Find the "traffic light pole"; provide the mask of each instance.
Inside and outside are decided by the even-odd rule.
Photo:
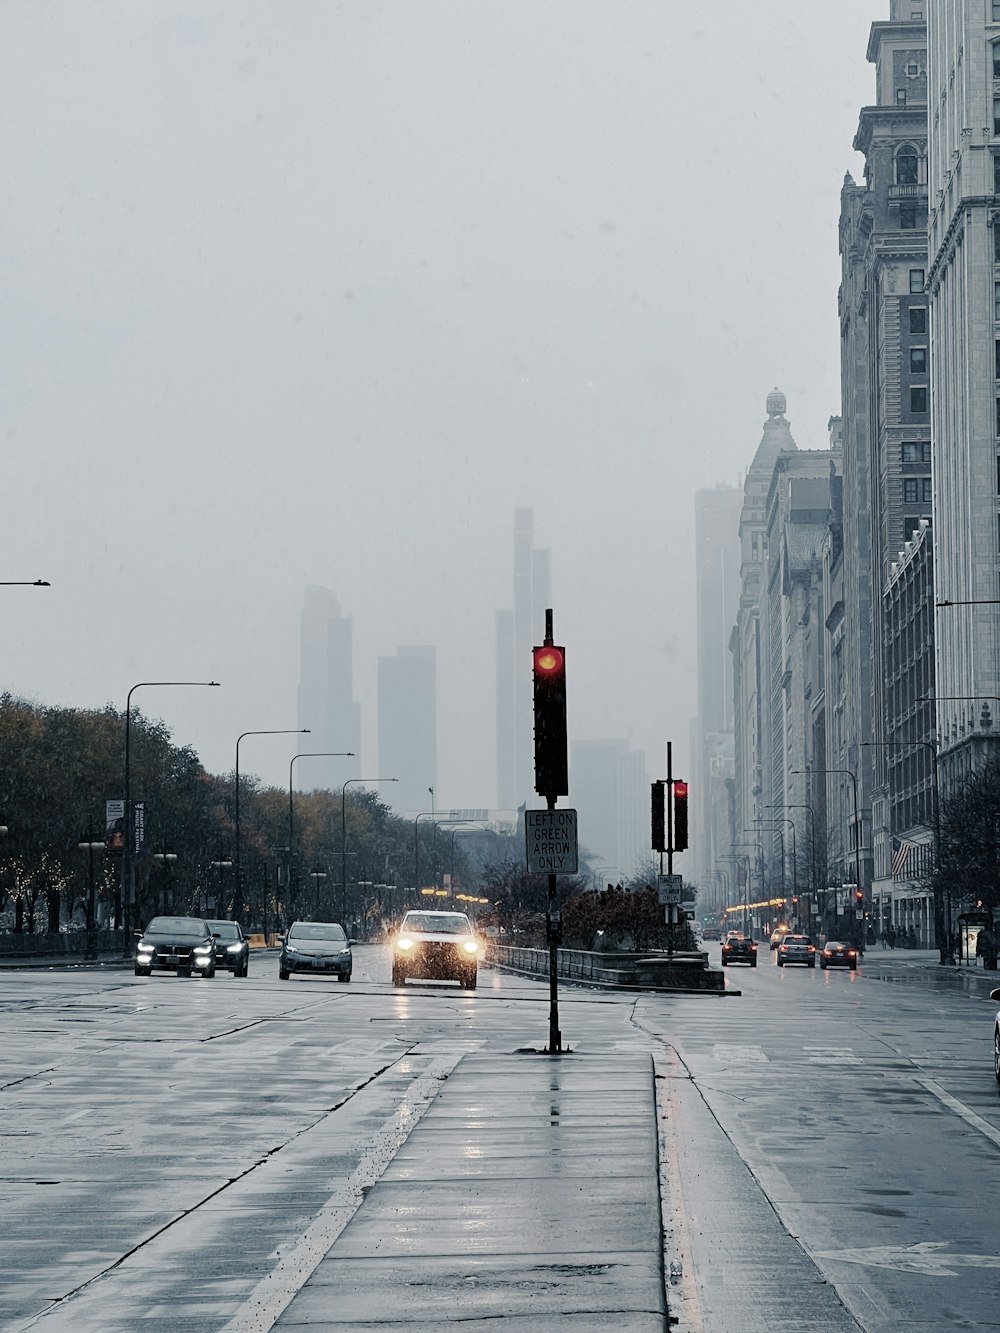
[[[668,817],[666,821],[667,839],[667,874],[673,876],[673,863],[674,843],[672,749],[672,742],[668,740],[666,746],[667,771],[666,778],[666,790],[669,806]],[[675,907],[671,904],[667,907],[668,927],[668,957],[674,953],[675,934]]]
[[[549,1055],[563,1052],[559,1026],[558,1001],[558,948],[561,929],[557,905],[557,878],[555,874],[548,874],[547,912],[547,925],[549,948]],[[556,799],[550,795],[547,799],[547,807],[550,812],[555,809]],[[550,626],[547,622],[547,630],[550,634]],[[547,612],[548,623],[551,612]]]

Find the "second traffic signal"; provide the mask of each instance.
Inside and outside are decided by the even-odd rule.
[[[681,851],[688,848],[688,782],[676,778],[673,782],[673,851]]]

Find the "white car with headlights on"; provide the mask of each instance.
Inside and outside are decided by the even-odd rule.
[[[466,989],[475,989],[481,946],[468,917],[461,912],[413,910],[406,913],[393,944],[392,985],[404,986],[408,977],[431,980],[457,980]]]

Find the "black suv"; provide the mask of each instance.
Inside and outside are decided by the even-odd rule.
[[[228,970],[237,978],[246,978],[248,974],[249,954],[249,943],[243,933],[239,923],[226,920],[209,920],[207,924],[215,937],[215,955],[217,968]]]
[[[723,943],[721,961],[723,966],[732,963],[744,963],[754,968],[757,964],[757,944],[751,939],[742,935],[729,935]]]

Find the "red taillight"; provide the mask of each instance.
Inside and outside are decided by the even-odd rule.
[[[757,944],[755,943],[751,943],[750,947],[752,951],[756,952],[757,948]]]
[[[808,951],[811,952],[815,952],[815,946],[811,945],[808,946]]]
[[[832,957],[832,951],[828,949],[823,949],[823,957]]]
[[[856,951],[852,949],[847,951],[847,957],[856,957]]]

